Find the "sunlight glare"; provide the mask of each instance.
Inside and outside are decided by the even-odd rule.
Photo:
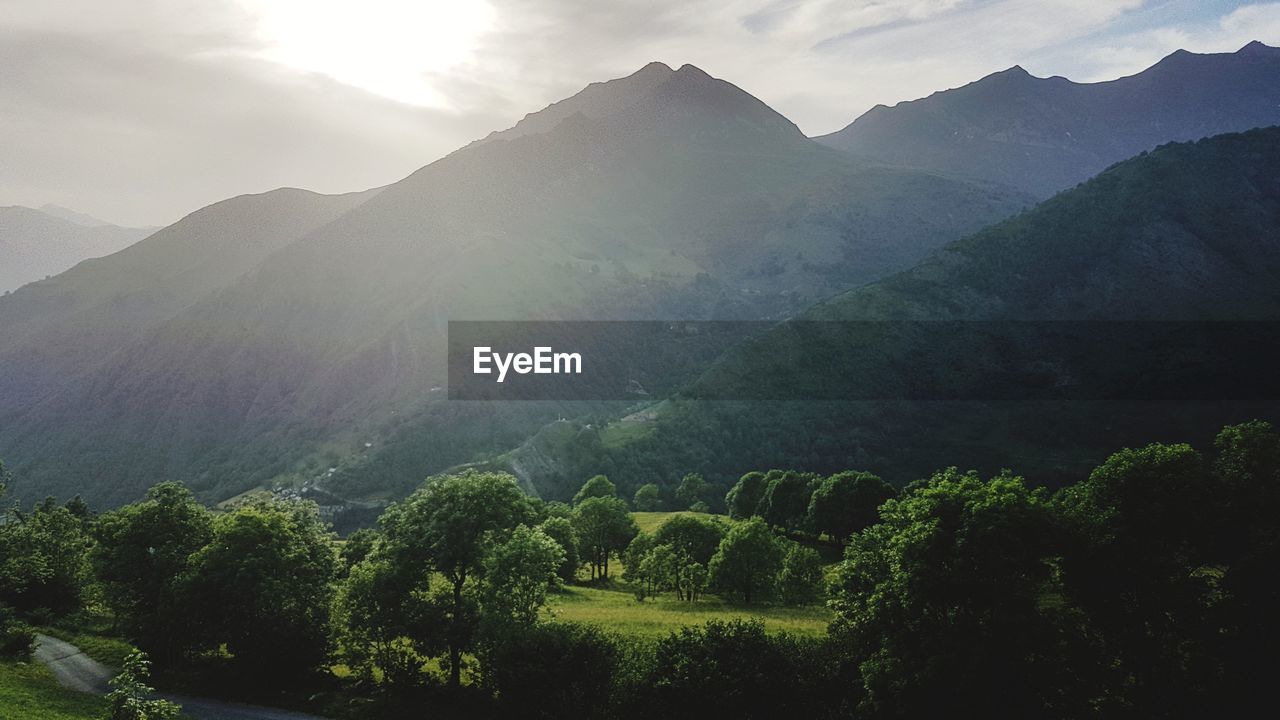
[[[484,0],[241,0],[257,20],[257,34],[265,46],[262,56],[294,69],[324,74],[332,79],[403,103],[440,108],[448,108],[448,100],[431,85],[425,73],[445,71],[471,58],[480,37],[493,25],[494,9]]]

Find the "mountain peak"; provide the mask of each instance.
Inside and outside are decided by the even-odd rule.
[[[1235,54],[1245,56],[1272,56],[1280,52],[1280,48],[1270,46],[1256,40],[1250,42],[1238,50]]]

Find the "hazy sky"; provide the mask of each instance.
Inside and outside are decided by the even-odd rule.
[[[384,184],[595,81],[626,75],[652,60],[696,64],[760,97],[812,135],[835,131],[875,104],[913,99],[1019,63],[1034,74],[1092,81],[1134,73],[1179,47],[1201,52],[1233,51],[1253,39],[1280,46],[1280,3],[1107,0],[447,0],[0,0],[0,205],[57,203],[122,224],[165,224],[212,201],[287,185],[334,193]]]

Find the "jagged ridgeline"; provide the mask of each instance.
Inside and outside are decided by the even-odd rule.
[[[372,496],[403,494],[429,474],[516,446],[548,421],[585,412],[551,405],[460,405],[444,402],[446,322],[463,319],[761,319],[787,317],[823,297],[909,266],[941,244],[1027,207],[1033,200],[1020,192],[862,160],[808,140],[791,122],[737,87],[694,68],[653,64],[626,78],[597,85],[376,191],[333,197],[292,190],[236,198],[198,211],[122,253],[93,262],[0,299],[0,448],[15,472],[14,493],[23,498],[80,493],[97,505],[131,501],[160,479],[183,479],[211,501],[276,481],[340,477],[343,491]]]
[[[546,432],[511,455],[523,467],[549,468],[546,485],[593,467],[625,485],[697,470],[725,482],[747,470],[784,466],[827,472],[850,467],[869,470],[903,484],[952,463],[991,471],[1008,466],[1048,484],[1079,477],[1118,446],[1191,438],[1203,444],[1223,423],[1276,417],[1277,389],[1273,370],[1280,350],[1275,324],[1280,317],[1280,127],[1163,147],[1123,163],[1015,218],[948,245],[909,271],[837,296],[727,354],[689,387],[648,414],[636,415],[584,437],[586,430]]]

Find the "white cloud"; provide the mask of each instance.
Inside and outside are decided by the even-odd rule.
[[[1280,45],[1280,3],[1247,5],[1219,17],[1186,0],[810,0],[325,0],[0,0],[0,203],[56,203],[124,222],[160,222],[222,197],[287,184],[328,191],[358,189],[395,180],[423,164],[597,81],[629,74],[651,60],[696,64],[760,97],[812,135],[837,130],[876,103],[892,104],[963,84],[1018,63],[1039,75],[1062,74],[1077,80],[1107,79],[1142,69],[1180,46],[1197,51],[1230,51],[1253,39]]]

